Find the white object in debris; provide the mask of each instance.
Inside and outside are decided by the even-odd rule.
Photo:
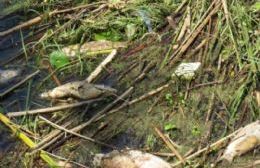
[[[1,70],[0,68],[0,84],[4,84],[10,81],[14,78],[21,74],[21,70],[19,69],[13,69]]]
[[[226,149],[222,157],[222,159],[224,159],[230,162],[232,162],[234,157],[237,156],[239,156],[255,148],[260,145],[260,120],[257,121],[250,124],[249,124],[240,130],[232,140]]]
[[[97,154],[94,159],[94,164],[95,166],[99,166],[102,168],[129,168],[171,168],[170,164],[158,157],[151,154],[142,152],[137,150],[127,150],[129,151],[117,152],[119,151],[114,151],[110,153],[103,155],[105,154]]]
[[[201,65],[201,63],[199,62],[195,62],[191,63],[182,63],[180,64],[172,75],[174,77],[184,77],[186,79],[190,79],[194,77],[195,73],[199,68]]]

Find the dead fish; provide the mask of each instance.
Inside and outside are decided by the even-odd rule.
[[[142,152],[137,150],[126,150],[128,151],[124,151],[118,152],[120,151],[114,151],[110,153],[106,154],[97,154],[94,159],[94,166],[104,168],[171,168],[170,164],[158,157],[151,154]]]
[[[116,93],[116,89],[114,89],[110,87],[102,85],[97,85],[89,83],[85,81],[73,81],[75,82],[70,82],[63,85],[57,87],[49,91],[45,92],[40,95],[41,98],[50,99],[57,99],[67,97],[72,97],[87,100],[96,98],[102,95],[109,95],[112,93]]]
[[[239,156],[255,148],[260,145],[260,120],[257,120],[257,121],[250,124],[241,129],[231,141],[229,145],[227,147],[221,159],[227,160],[228,162],[232,162],[234,157]]]
[[[9,82],[14,78],[20,75],[21,74],[21,70],[17,69],[13,69],[1,70],[0,68],[0,84],[5,84]]]

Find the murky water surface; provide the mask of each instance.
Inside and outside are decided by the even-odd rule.
[[[1,93],[20,80],[25,72],[21,65],[15,65],[14,63],[8,64],[5,63],[14,59],[22,53],[21,32],[17,32],[4,37],[0,37],[0,93]],[[0,122],[0,159],[5,156],[5,153],[9,151],[14,144],[14,139],[8,129]],[[16,106],[17,102],[19,105],[19,99],[24,99],[26,94],[26,90],[22,89],[17,92],[6,96],[4,98],[0,98],[0,107],[6,109]],[[8,16],[0,16],[0,32],[4,31],[16,25],[22,21],[22,17],[17,14],[13,14]],[[0,9],[4,9],[7,5],[6,5],[5,1],[0,1]],[[23,32],[23,36],[26,36],[26,33]]]

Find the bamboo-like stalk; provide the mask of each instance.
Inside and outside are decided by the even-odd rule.
[[[32,140],[21,131],[18,126],[10,121],[6,116],[1,113],[2,112],[0,109],[0,121],[4,123],[6,126],[10,128],[12,132],[16,134],[18,138],[22,140],[29,148],[33,148],[37,145]],[[41,150],[40,153],[40,157],[51,167],[59,167],[59,164],[48,155],[45,151]]]

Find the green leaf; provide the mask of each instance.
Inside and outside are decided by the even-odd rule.
[[[105,40],[112,41],[116,42],[114,41],[118,41],[123,38],[121,36],[120,34],[121,33],[119,33],[114,30],[111,31],[103,32],[99,33],[95,33],[94,36],[94,40],[96,41]]]
[[[260,2],[256,2],[255,4],[251,6],[251,9],[258,11],[260,10]]]
[[[164,125],[164,130],[167,131],[172,130],[177,128],[177,126],[176,125],[171,123],[168,123]]]
[[[51,65],[55,67],[55,68],[59,68],[64,66],[70,62],[68,56],[67,58],[66,54],[60,51],[55,51],[50,54],[50,59],[49,57]]]

